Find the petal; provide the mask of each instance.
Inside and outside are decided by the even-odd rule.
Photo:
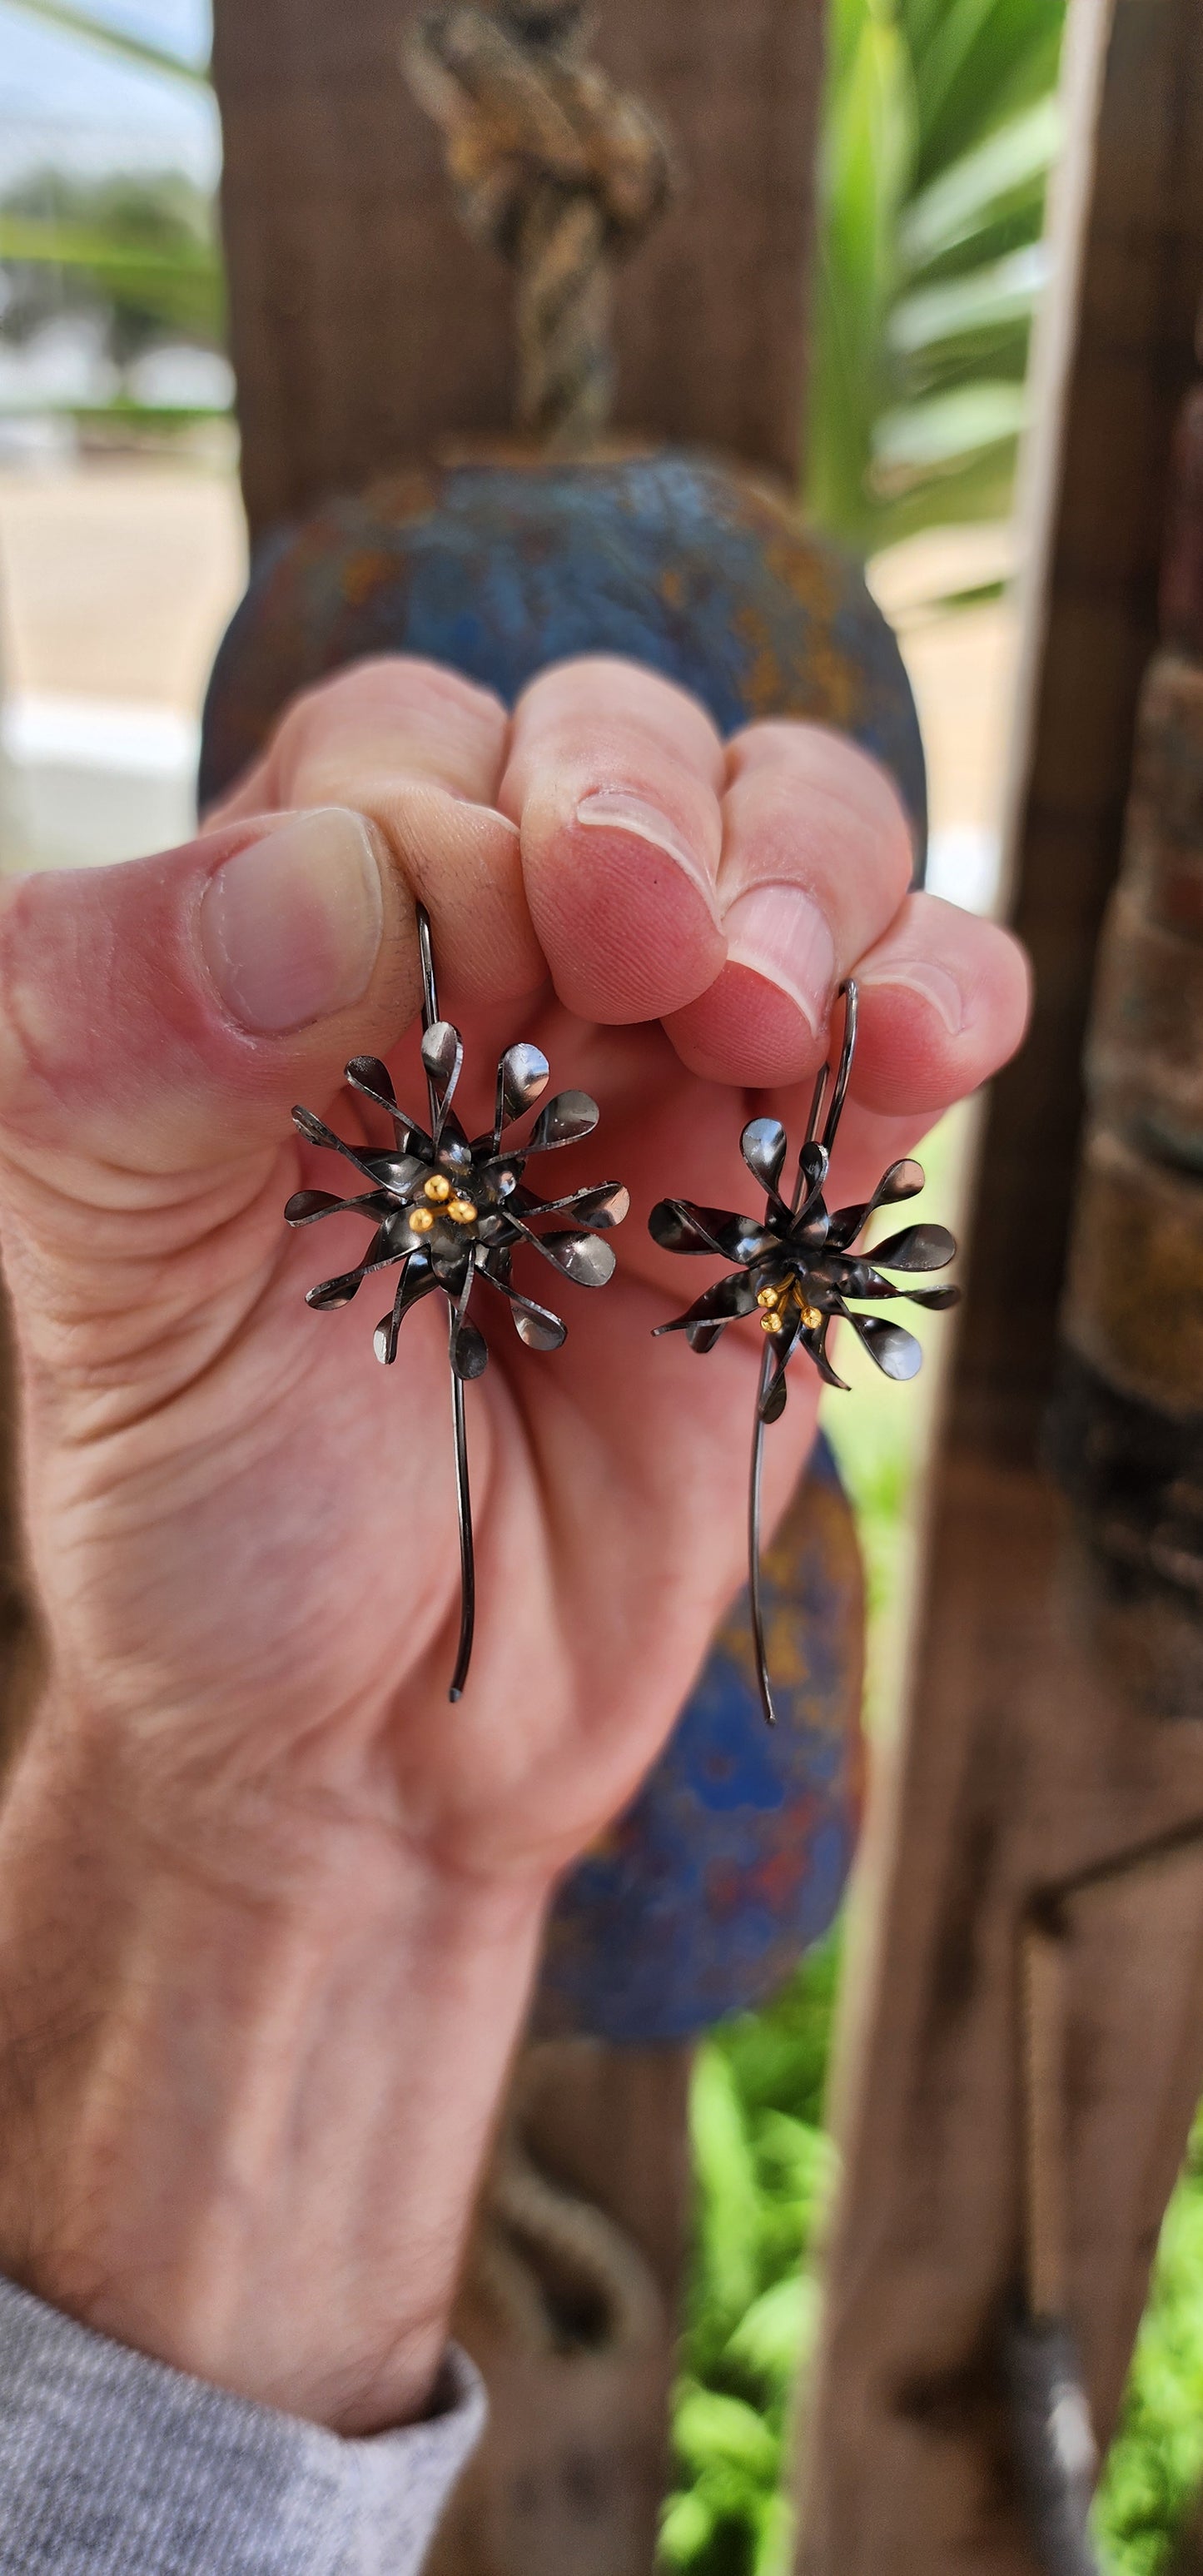
[[[780,1418],[787,1401],[786,1372],[789,1360],[802,1332],[801,1314],[797,1308],[792,1308],[781,1333],[773,1338],[771,1343],[772,1373],[763,1397],[758,1402],[758,1417],[767,1424]]]
[[[770,1197],[779,1197],[779,1183],[787,1148],[786,1130],[779,1120],[771,1117],[758,1117],[746,1124],[740,1139],[741,1152],[746,1165]]]
[[[498,1139],[504,1127],[533,1107],[545,1089],[550,1075],[548,1060],[538,1047],[521,1041],[507,1049],[498,1064],[494,1140]]]
[[[545,1235],[537,1235],[532,1229],[521,1227],[523,1239],[535,1247],[560,1270],[578,1284],[599,1288],[612,1278],[616,1265],[614,1248],[598,1234],[554,1231]]]
[[[402,1155],[371,1151],[363,1157],[364,1168],[373,1172],[381,1189],[391,1192],[394,1197],[403,1197],[427,1167],[425,1159],[415,1154]]]
[[[291,1114],[298,1131],[313,1145],[341,1154],[370,1180],[376,1182],[378,1176],[364,1153],[344,1142],[319,1118],[301,1105],[294,1105]]]
[[[522,1148],[523,1154],[531,1154],[564,1146],[580,1140],[592,1133],[598,1122],[600,1114],[597,1104],[590,1096],[579,1090],[569,1090],[555,1096],[542,1110],[528,1140]]]
[[[882,1372],[894,1381],[905,1382],[917,1376],[922,1364],[922,1349],[916,1338],[902,1327],[879,1317],[867,1317],[852,1313],[850,1320],[860,1339]]]
[[[945,1227],[933,1224],[908,1227],[884,1242],[873,1246],[870,1257],[876,1266],[911,1271],[928,1271],[940,1269],[955,1257],[957,1248],[955,1239]]]
[[[406,1134],[405,1142],[411,1137],[425,1141],[423,1129],[398,1106],[391,1078],[385,1065],[374,1056],[358,1056],[351,1059],[345,1067],[345,1079],[350,1087],[371,1100],[388,1114]]]
[[[959,1287],[950,1285],[942,1288],[914,1291],[903,1290],[899,1292],[907,1301],[934,1311],[946,1311],[960,1303],[962,1291]]]
[[[508,1281],[498,1276],[482,1263],[478,1273],[510,1301],[516,1331],[527,1347],[541,1351],[551,1351],[561,1347],[567,1336],[567,1328],[557,1315],[516,1291]]]
[[[441,1106],[446,1107],[458,1082],[463,1060],[463,1043],[458,1031],[450,1022],[439,1020],[424,1031],[421,1043],[422,1062]]]
[[[364,1268],[360,1267],[350,1272],[319,1283],[306,1292],[306,1303],[317,1311],[332,1311],[348,1305],[355,1297],[366,1273]]]
[[[724,1321],[701,1323],[687,1327],[687,1338],[692,1349],[702,1355],[708,1354],[718,1343],[727,1327]]]
[[[313,1190],[295,1192],[289,1199],[284,1210],[284,1220],[291,1228],[307,1225],[326,1215],[355,1207],[356,1201],[342,1199],[325,1192]]]
[[[539,1213],[573,1212],[581,1221],[612,1228],[623,1222],[629,1212],[629,1192],[620,1184],[605,1184],[583,1188],[565,1197],[548,1202],[537,1199],[533,1193],[522,1192],[523,1212],[535,1211]]]
[[[387,1068],[381,1060],[371,1055],[361,1055],[352,1058],[345,1067],[345,1078],[349,1085],[375,1101],[391,1113],[397,1112],[397,1103],[393,1084]]]
[[[839,1211],[832,1217],[829,1240],[842,1249],[853,1242],[869,1217],[879,1205],[892,1204],[918,1194],[926,1184],[922,1165],[907,1157],[891,1166],[883,1176],[869,1201]]]
[[[806,1348],[824,1383],[834,1389],[845,1392],[850,1391],[848,1384],[838,1376],[827,1355],[826,1345],[832,1318],[825,1317],[822,1326],[813,1334],[808,1331],[804,1337]]]
[[[457,1316],[453,1324],[450,1340],[450,1352],[451,1364],[456,1376],[463,1380],[469,1381],[483,1376],[488,1364],[488,1348],[483,1335],[469,1318]]]
[[[757,1308],[757,1290],[751,1278],[744,1271],[737,1271],[707,1288],[699,1297],[690,1311],[690,1320],[704,1321],[722,1320],[727,1321],[753,1313]]]
[[[666,1250],[713,1255],[747,1264],[780,1247],[780,1238],[757,1219],[680,1200],[664,1200],[653,1209],[648,1223],[654,1239]]]
[[[390,1365],[395,1358],[400,1324],[409,1309],[436,1288],[437,1283],[423,1254],[413,1253],[402,1269],[391,1313],[382,1319],[374,1333],[374,1346],[377,1358],[385,1365]]]

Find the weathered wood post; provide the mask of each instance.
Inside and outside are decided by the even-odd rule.
[[[1137,962],[1177,937],[1174,1041],[1198,1072],[1199,1031],[1181,1020],[1191,925],[1149,919],[1169,898],[1173,833],[1149,814],[1173,767],[1178,807],[1194,755],[1179,666],[1162,663],[1144,700],[1144,768],[1132,811],[1129,880],[1145,907],[1137,932],[1126,891],[1114,910],[1092,1064],[1096,1111],[1083,1155],[1083,1056],[1100,926],[1120,867],[1138,701],[1157,633],[1157,583],[1175,418],[1192,373],[1192,332],[1203,276],[1203,9],[1193,0],[1074,0],[1070,25],[1070,142],[1060,210],[1059,271],[1039,375],[1025,712],[1015,771],[1015,918],[1036,959],[1037,1013],[1028,1050],[996,1084],[985,1125],[966,1311],[932,1513],[926,1599],[908,1723],[892,1781],[879,1785],[869,1967],[851,2007],[844,2089],[847,2184],[830,2262],[826,2340],[810,2424],[798,2566],[811,2576],[1047,2576],[1085,2561],[1038,2551],[1017,2476],[1004,2361],[1017,2308],[1063,2303],[1077,2341],[1097,2437],[1112,2432],[1159,2225],[1203,2080],[1203,1735],[1197,1602],[1182,1562],[1151,1562],[1189,1496],[1151,1493],[1134,1513],[1130,1478],[1105,1530],[1100,1423],[1111,1441],[1144,1406],[1188,1455],[1203,1403],[1199,1136],[1185,1064],[1157,1054],[1150,1002],[1121,1030],[1116,1003]],[[1076,1514],[1043,1458],[1051,1398],[1060,1384],[1058,1464],[1077,1492]],[[1131,1557],[1123,1599],[1116,1563],[1126,1513]],[[1118,1223],[1113,1179],[1121,1164],[1133,1184]],[[1024,1990],[1034,1925],[1048,1953]],[[1078,1249],[1065,1288],[1076,1191]]]

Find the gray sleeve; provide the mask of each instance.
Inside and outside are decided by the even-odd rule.
[[[452,2349],[430,2419],[402,2430],[353,2441],[225,2393],[99,2336],[0,2279],[0,2576],[235,2576],[416,2576],[453,2483],[477,2441],[485,2417],[482,2385],[466,2357]]]

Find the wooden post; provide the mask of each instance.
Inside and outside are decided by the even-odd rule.
[[[798,2566],[820,2576],[1032,2576],[1039,2565],[1017,2493],[1001,2359],[1008,2310],[1024,2279],[1026,2035],[1021,2006],[1023,1927],[1040,1893],[1078,1882],[1061,1907],[1065,2099],[1043,2133],[1063,2135],[1066,2293],[1100,2440],[1112,2432],[1159,2225],[1203,2076],[1203,1711],[1181,1695],[1148,1689],[1120,1654],[1098,1563],[1040,1460],[1043,1423],[1058,1367],[1058,1324],[1082,1118],[1081,1063],[1099,926],[1119,865],[1139,686],[1155,640],[1157,578],[1173,421],[1192,371],[1192,331],[1203,275],[1203,6],[1179,0],[1073,0],[1070,33],[1071,136],[1060,217],[1059,277],[1038,379],[1034,570],[1027,625],[1027,698],[1014,795],[1015,917],[1035,956],[1038,1006],[1027,1052],[997,1084],[986,1119],[967,1304],[929,1535],[927,1589],[910,1713],[892,1782],[879,1782],[867,1973],[850,2005],[856,2050],[844,2084],[847,2183],[830,2262],[825,2346],[814,2391]],[[1107,1864],[1144,1846],[1145,1866],[1117,1876]]]
[[[451,200],[438,134],[410,96],[400,68],[401,37],[415,1],[216,0],[213,63],[225,138],[223,203],[246,500],[252,533],[464,435],[505,436],[513,421],[513,283],[503,264],[467,240]],[[812,172],[824,12],[817,0],[605,0],[596,52],[606,69],[663,117],[684,175],[680,199],[619,282],[617,432],[712,447],[796,481],[800,458]]]

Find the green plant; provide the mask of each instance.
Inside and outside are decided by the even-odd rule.
[[[170,171],[140,176],[118,174],[95,180],[78,179],[48,168],[12,186],[0,202],[0,258],[6,269],[5,336],[17,340],[62,310],[93,310],[103,317],[112,355],[122,362],[163,333],[220,348],[225,330],[223,277],[210,196],[181,174]]]
[[[660,2552],[665,2566],[700,2576],[788,2576],[792,2520],[780,2488],[789,2417],[814,2343],[819,2287],[805,2260],[816,2241],[833,2180],[834,2152],[821,2127],[821,2108],[838,1965],[837,1943],[830,1939],[815,1952],[786,1992],[762,2013],[742,2016],[714,2034],[699,2053],[692,2096],[692,2131],[698,2194],[697,2240],[674,2424],[680,2479],[665,2508]]]
[[[1046,181],[1059,144],[1055,89],[1063,0],[833,0],[820,162],[807,493],[816,520],[867,552],[933,523],[1004,514],[1010,499],[1032,320],[1045,273],[1041,245]]]
[[[1175,2536],[1203,2477],[1203,2112],[1196,2120],[1187,2162],[1162,2228],[1149,2305],[1138,2337],[1118,2431],[1108,2457],[1095,2511],[1096,2532],[1110,2576],[1162,2576]]]
[[[62,31],[78,37],[139,66],[163,72],[180,81],[205,88],[208,84],[208,70],[165,48],[133,36],[93,16],[89,10],[73,5],[71,0],[8,0],[8,5]]]

